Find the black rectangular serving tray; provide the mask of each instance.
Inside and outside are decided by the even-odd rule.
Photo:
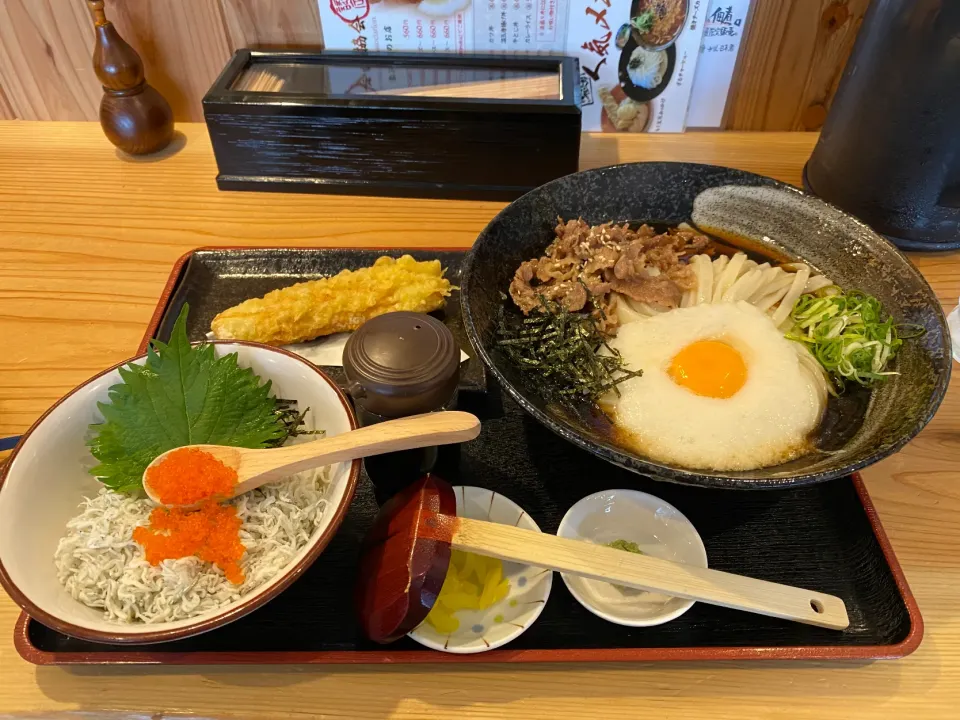
[[[479,361],[472,359],[464,367],[459,407],[477,413],[485,423],[479,439],[462,447],[459,473],[449,482],[492,488],[525,508],[545,532],[555,532],[565,511],[585,495],[610,488],[634,488],[659,496],[686,514],[702,536],[711,567],[838,595],[845,601],[851,622],[849,629],[837,632],[697,603],[681,618],[653,628],[628,628],[608,623],[579,606],[558,576],[545,610],[531,628],[505,648],[475,655],[452,655],[428,650],[407,638],[385,647],[364,639],[355,618],[352,591],[360,542],[378,510],[368,478],[362,477],[352,506],[333,541],[304,577],[264,607],[230,625],[190,639],[150,646],[109,646],[66,637],[22,615],[14,636],[20,655],[36,664],[132,664],[504,662],[624,661],[746,659],[869,659],[902,657],[917,648],[923,635],[921,616],[859,476],[794,489],[745,491],[698,489],[660,482],[622,470],[577,448],[542,427],[496,387],[487,387]],[[398,255],[405,251],[338,249],[212,249],[189,253],[176,267],[145,337],[166,339],[183,302],[190,302],[189,335],[195,340],[202,339],[215,312],[283,285],[369,264],[382,254]],[[463,251],[409,251],[416,259],[440,258],[456,285]],[[469,354],[460,318],[459,298],[456,291],[441,316]],[[339,367],[328,371],[342,381]]]

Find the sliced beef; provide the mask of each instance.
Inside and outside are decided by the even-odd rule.
[[[536,273],[536,277],[540,282],[547,283],[552,280],[567,281],[575,279],[580,273],[581,268],[580,263],[576,258],[570,257],[559,259],[553,259],[548,257],[544,257],[540,259]]]
[[[633,231],[628,224],[604,223],[593,227],[580,218],[564,222],[559,219],[555,229],[555,238],[542,257],[524,262],[517,269],[509,289],[513,301],[527,315],[541,306],[541,297],[558,302],[569,311],[592,310],[600,328],[612,334],[618,325],[618,292],[635,300],[671,308],[679,306],[683,292],[696,287],[696,275],[685,259],[704,249],[709,243],[708,238],[690,229],[673,228],[661,234],[646,224]]]
[[[663,275],[672,281],[683,291],[692,290],[697,287],[697,279],[695,271],[690,265],[684,264],[678,264],[667,270]]]
[[[588,300],[587,290],[583,284],[578,281],[573,281],[557,286],[559,291],[553,299],[558,301],[567,310],[571,312],[577,312],[584,309]]]
[[[525,315],[541,305],[537,291],[532,287],[531,283],[539,264],[539,260],[531,260],[522,263],[516,271],[509,288],[509,292],[514,302]]]
[[[621,252],[613,247],[600,247],[586,263],[583,270],[584,274],[589,275],[597,275],[601,271],[614,267],[619,259]]]
[[[682,295],[682,291],[676,283],[664,276],[652,277],[648,275],[639,275],[628,280],[616,279],[611,283],[612,290],[625,295],[636,301],[657,305],[668,308],[678,308]]]
[[[555,229],[556,240],[547,248],[547,256],[555,258],[562,258],[575,254],[575,248],[586,241],[590,233],[591,227],[581,219],[571,220],[566,223],[559,221]]]
[[[614,274],[617,279],[622,280],[627,280],[632,278],[641,273],[645,274],[646,262],[645,256],[647,247],[645,239],[636,239],[622,249],[621,254],[614,267]]]
[[[706,248],[710,241],[707,237],[695,231],[685,229],[675,228],[668,231],[673,239],[675,247],[678,253],[684,256],[688,256],[699,253]]]

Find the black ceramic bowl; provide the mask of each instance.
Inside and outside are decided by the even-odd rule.
[[[722,167],[681,163],[638,163],[586,171],[555,180],[523,196],[500,212],[482,232],[462,268],[461,300],[466,331],[481,358],[506,391],[540,422],[571,442],[617,465],[658,479],[693,485],[726,488],[770,488],[814,483],[842,476],[871,464],[899,450],[933,417],[947,388],[950,372],[949,337],[941,306],[919,271],[887,241],[855,218],[788,185],[761,176]],[[496,318],[513,273],[522,261],[540,256],[552,238],[558,216],[564,220],[580,217],[592,225],[612,220],[676,224],[684,221],[766,255],[801,259],[845,288],[857,288],[878,297],[897,322],[918,324],[926,329],[923,337],[904,343],[893,368],[901,373],[871,391],[866,413],[839,417],[843,442],[784,464],[745,472],[702,472],[662,464],[636,454],[615,442],[612,424],[601,413],[586,406],[573,410],[548,403],[535,386],[520,374],[494,344]]]

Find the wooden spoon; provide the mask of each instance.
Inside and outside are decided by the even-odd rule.
[[[480,421],[470,413],[455,411],[445,411],[425,414],[387,421],[330,437],[274,449],[253,449],[216,445],[191,445],[187,447],[201,450],[210,454],[237,472],[237,483],[227,499],[243,494],[260,486],[308,469],[368,456],[430,446],[465,442],[476,438],[480,431]],[[150,499],[161,504],[148,480],[149,469],[163,461],[171,450],[155,458],[146,469],[143,476],[143,486]]]
[[[843,630],[850,624],[843,601],[835,596],[705,568],[700,568],[510,526],[455,516],[456,500],[451,486],[435,476],[428,476],[386,502],[364,544],[356,598],[364,631],[372,640],[383,643],[398,639],[424,621],[443,585],[452,548],[645,590],[836,630]]]

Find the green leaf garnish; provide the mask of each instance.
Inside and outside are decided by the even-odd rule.
[[[606,543],[606,547],[641,555],[645,554],[640,549],[637,543],[623,539],[619,539]],[[630,589],[621,585],[613,585],[618,589],[625,592]]]
[[[636,554],[643,554],[637,543],[623,539],[618,539],[606,544],[606,546],[614,549],[618,549]]]
[[[648,9],[637,16],[631,17],[630,22],[631,26],[641,34],[646,34],[652,30],[655,18],[654,12]]]
[[[95,435],[87,442],[99,464],[89,471],[105,485],[118,492],[132,493],[141,489],[143,472],[151,461],[167,450],[191,444],[216,444],[252,448],[264,448],[281,444],[292,434],[296,434],[303,417],[283,401],[279,401],[270,394],[270,381],[263,384],[253,370],[238,367],[236,352],[217,358],[212,344],[191,345],[186,334],[186,304],[174,326],[169,343],[151,340],[144,365],[126,365],[119,371],[123,382],[109,388],[109,403],[97,403],[105,422],[89,426]]]
[[[842,292],[834,286],[817,293],[800,295],[791,312],[792,327],[785,337],[805,344],[834,381],[837,391],[842,391],[849,380],[867,388],[897,373],[888,369],[904,340],[922,335],[925,331],[921,326],[895,324],[892,318],[885,316],[882,306],[877,298],[856,290]]]

